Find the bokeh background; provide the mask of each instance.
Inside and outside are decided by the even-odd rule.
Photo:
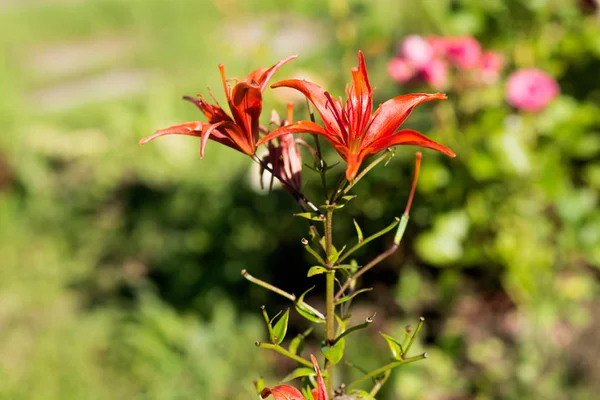
[[[241,279],[241,268],[296,294],[317,283],[312,302],[319,308],[321,285],[305,274],[310,263],[298,240],[307,233],[305,222],[291,217],[296,207],[284,190],[260,191],[255,167],[246,156],[210,142],[204,160],[198,160],[198,141],[188,137],[167,137],[140,148],[136,142],[158,128],[201,117],[197,109],[179,98],[212,89],[223,99],[217,65],[224,62],[229,76],[238,76],[297,52],[299,59],[285,66],[274,79],[303,75],[341,94],[359,48],[365,52],[377,103],[404,92],[434,90],[423,83],[397,84],[386,71],[400,41],[409,34],[472,35],[486,48],[501,52],[506,63],[498,83],[481,87],[448,87],[449,102],[421,106],[408,123],[457,151],[453,160],[426,150],[410,225],[400,250],[366,276],[363,283],[376,288],[355,303],[355,316],[379,313],[372,329],[348,341],[348,359],[368,369],[384,364],[389,356],[379,330],[401,338],[403,327],[424,315],[428,320],[416,350],[429,352],[429,359],[396,370],[380,399],[592,399],[600,390],[600,207],[600,15],[595,0],[424,0],[420,1],[312,0],[265,1],[129,0],[0,0],[0,397],[10,399],[255,399],[252,381],[262,375],[271,386],[295,367],[281,357],[253,347],[266,334],[258,308],[265,303],[273,312],[290,305]],[[404,210],[415,149],[401,147],[388,167],[377,169],[355,189],[359,197],[342,210],[335,233],[337,244],[353,240],[352,218],[356,218],[365,233],[379,230]],[[557,79],[562,94],[540,113],[524,113],[508,106],[503,91],[508,73],[526,67],[538,67]],[[267,91],[265,109],[284,111],[289,92]],[[362,263],[390,244],[389,237],[356,255]],[[318,195],[318,177],[306,170],[307,194]],[[308,327],[293,311],[291,334]],[[346,367],[345,378],[359,375]]]

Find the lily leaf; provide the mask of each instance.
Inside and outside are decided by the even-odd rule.
[[[358,243],[361,243],[364,239],[362,231],[359,225],[355,219],[353,219],[354,224],[357,232],[358,239]]]
[[[344,353],[345,345],[345,339],[341,339],[334,344],[336,345],[329,345],[324,341],[321,346],[321,351],[327,360],[333,364],[337,364],[342,358]]]
[[[309,328],[305,333],[301,334],[299,334],[295,337],[294,337],[290,343],[289,347],[289,351],[293,354],[297,355],[299,354],[303,351],[306,337],[312,330],[312,328]]]
[[[309,277],[311,277],[315,275],[326,273],[328,272],[328,269],[324,267],[320,266],[314,266],[310,268],[307,275]]]
[[[353,399],[360,400],[375,400],[375,397],[374,397],[369,393],[363,390],[358,390],[357,389],[350,391],[348,394],[352,396]]]
[[[314,221],[323,221],[323,218],[319,215],[315,213],[309,212],[306,212],[302,213],[297,213],[292,215],[303,218]]]
[[[295,303],[295,307],[299,314],[308,320],[317,323],[324,323],[325,321],[324,319],[317,315],[309,308],[308,308],[304,302],[304,298],[306,294],[314,288],[314,286],[307,290],[297,299]]]
[[[365,288],[358,290],[351,294],[340,298],[340,299],[335,302],[335,304],[336,306],[344,303],[351,300],[356,296],[359,294],[373,290],[373,288]]]
[[[282,382],[287,382],[293,380],[297,378],[315,375],[315,373],[314,369],[306,367],[301,367],[296,369],[286,376],[286,377],[282,379]]]
[[[274,340],[275,344],[281,344],[286,336],[288,326],[289,314],[289,307],[283,315],[282,315],[274,326],[273,329]]]
[[[397,360],[402,360],[404,353],[403,347],[397,340],[390,336],[382,333],[380,331],[380,333],[384,338],[387,342],[390,349],[392,353],[393,358]]]

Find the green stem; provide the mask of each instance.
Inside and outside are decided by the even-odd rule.
[[[389,370],[385,372],[383,377],[377,380],[375,384],[371,390],[369,394],[374,398],[381,388],[384,385],[391,374],[391,370]]]
[[[332,343],[334,345],[341,339],[346,336],[355,331],[366,328],[367,327],[372,323],[375,316],[375,313],[372,317],[367,317],[364,323],[357,325],[354,326],[348,329],[343,332],[336,338],[334,340]]]
[[[279,345],[275,344],[256,342],[256,346],[260,348],[270,349],[275,351],[291,359],[312,369],[314,365],[309,361],[292,353]]]
[[[367,380],[372,379],[380,375],[385,373],[389,370],[393,369],[401,365],[417,361],[424,359],[428,357],[427,353],[423,353],[423,354],[409,358],[392,362],[377,369],[368,374],[361,378],[351,383],[346,387],[351,388]]]
[[[334,302],[335,282],[335,270],[331,269],[326,275],[326,334],[325,341],[327,345],[331,344],[335,339],[335,328],[334,324],[335,320],[335,306]],[[327,209],[326,215],[325,228],[327,263],[333,251],[332,236],[332,227],[333,209]],[[327,380],[326,385],[329,398],[333,398],[333,393],[334,365],[327,360],[325,366],[327,374]],[[329,263],[327,267],[331,267]]]
[[[424,317],[420,317],[420,320],[415,330],[414,334],[412,334],[411,338],[408,344],[405,348],[405,354],[408,354],[409,351],[419,333],[424,323]]]

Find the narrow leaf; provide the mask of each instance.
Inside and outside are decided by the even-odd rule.
[[[324,267],[320,266],[314,266],[310,268],[307,275],[309,277],[311,277],[315,275],[326,273],[328,272],[328,269]]]
[[[317,315],[304,304],[304,298],[307,293],[314,289],[314,286],[307,290],[296,300],[295,307],[299,314],[308,320],[317,323],[325,323],[324,319]]]
[[[359,290],[358,290],[351,294],[346,296],[342,297],[337,301],[335,303],[336,306],[344,303],[352,299],[359,294],[373,290],[373,288],[364,288]]]
[[[301,367],[296,369],[289,374],[284,378],[283,377],[282,382],[287,382],[297,378],[304,377],[312,375],[315,375],[315,371],[313,369],[306,367]]]
[[[375,400],[375,397],[374,397],[369,393],[363,390],[353,390],[348,393],[353,399],[360,400]]]
[[[285,312],[279,319],[273,328],[273,332],[275,344],[281,344],[286,336],[288,326],[289,314],[289,307]]]
[[[354,224],[357,232],[358,239],[358,243],[361,243],[364,239],[362,231],[359,225],[355,219],[353,219]]]
[[[380,332],[380,333],[384,338],[387,342],[390,349],[392,353],[393,358],[397,360],[401,360],[402,359],[404,355],[404,351],[402,346],[397,340],[390,336]]]
[[[307,219],[314,221],[322,221],[323,219],[321,216],[315,213],[307,212],[303,212],[305,213],[300,213],[292,214],[295,216]]]

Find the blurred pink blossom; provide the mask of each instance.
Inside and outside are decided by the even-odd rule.
[[[432,59],[421,71],[421,73],[424,81],[432,87],[438,90],[446,89],[448,78],[448,69],[447,65],[444,61],[437,59]]]
[[[509,76],[506,89],[506,98],[509,104],[519,109],[527,111],[539,111],[546,107],[554,98],[558,96],[560,90],[556,81],[551,76],[538,69],[533,68],[529,69],[520,69]]]
[[[478,66],[481,58],[481,47],[479,43],[475,38],[468,36],[464,36],[460,37],[453,37],[445,38],[445,50],[447,59],[452,63],[461,69],[470,70]]]
[[[415,71],[411,64],[404,59],[399,57],[393,57],[388,63],[387,68],[388,72],[392,78],[396,81],[400,83],[404,83],[410,80],[414,75]]]
[[[432,49],[435,56],[438,57],[445,57],[446,55],[446,47],[447,39],[443,37],[433,35],[435,36],[430,36],[426,39],[427,41],[430,45]]]
[[[416,68],[422,68],[432,61],[435,55],[433,48],[428,41],[421,36],[417,35],[410,35],[403,40],[401,44],[401,54],[404,59]]]
[[[487,51],[482,54],[479,63],[479,67],[480,71],[481,81],[487,84],[492,84],[497,82],[504,64],[503,56],[500,53],[492,51]]]

